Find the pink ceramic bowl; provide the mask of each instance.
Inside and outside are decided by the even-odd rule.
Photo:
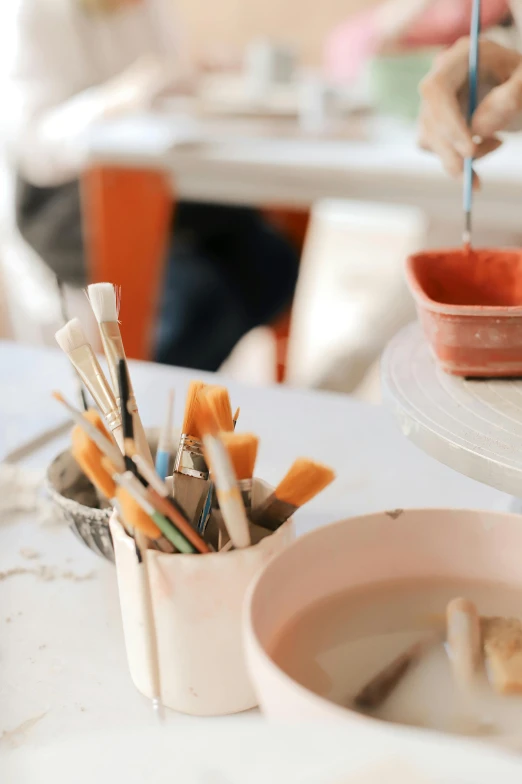
[[[385,511],[344,520],[316,530],[299,539],[270,562],[250,588],[245,609],[245,629],[248,664],[260,706],[268,716],[280,719],[340,719],[376,727],[382,723],[334,704],[301,686],[278,667],[269,655],[280,632],[295,616],[313,603],[338,592],[387,580],[426,577],[441,577],[508,582],[522,587],[522,524],[520,515],[486,511],[431,509]]]

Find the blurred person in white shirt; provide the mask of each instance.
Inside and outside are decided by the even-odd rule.
[[[186,90],[188,73],[179,44],[179,27],[173,11],[174,0],[12,0],[4,13],[4,35],[11,40],[7,100],[3,110],[7,115],[8,147],[17,175],[17,222],[22,235],[63,283],[82,287],[87,281],[80,213],[79,181],[88,133],[95,123],[129,112],[147,111],[161,95]],[[275,318],[291,302],[297,275],[297,257],[293,248],[265,222],[258,211],[240,207],[180,202],[175,211],[163,290],[156,351],[157,361],[206,370],[217,370],[244,333]],[[146,275],[146,268],[135,273]]]

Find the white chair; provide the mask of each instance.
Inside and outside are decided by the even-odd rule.
[[[413,303],[406,287],[403,271],[406,256],[424,245],[427,229],[425,217],[418,209],[402,206],[332,200],[317,202],[313,209],[303,256],[293,311],[289,345],[288,380],[290,384],[350,393],[357,388],[389,339],[400,327],[414,317]]]

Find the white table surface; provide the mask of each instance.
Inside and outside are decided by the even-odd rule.
[[[21,514],[0,520],[0,573],[18,567],[37,570],[42,564],[52,568],[54,579],[42,582],[33,572],[0,580],[0,747],[33,750],[40,744],[61,742],[95,731],[105,733],[152,721],[149,703],[133,688],[126,666],[114,569],[83,547],[64,526],[51,519],[41,523],[35,515]],[[455,473],[417,450],[402,436],[388,411],[339,396],[280,388],[250,388],[229,383],[233,405],[241,405],[240,429],[256,431],[262,439],[257,474],[275,484],[295,457],[305,454],[331,464],[339,475],[334,485],[297,517],[299,531],[351,515],[382,509],[409,506],[445,506],[508,509],[510,497]],[[67,358],[56,350],[25,347],[0,342],[0,457],[21,442],[63,418],[62,410],[49,396],[56,387],[72,397],[74,387]],[[195,373],[144,363],[132,363],[132,374],[145,425],[157,425],[161,420],[168,387],[174,386],[177,394],[177,417],[179,421],[186,386]],[[187,731],[196,728],[203,739],[212,737],[213,729],[231,720],[199,720],[170,713],[167,725]],[[67,441],[62,439],[28,460],[27,466],[40,471]],[[36,551],[38,559],[24,559],[24,547]],[[239,720],[252,721],[252,713]],[[165,762],[172,759],[166,747]]]
[[[447,177],[436,157],[417,149],[415,126],[380,117],[370,118],[366,124],[366,139],[361,141],[306,137],[296,129],[295,139],[278,133],[276,125],[273,133],[267,133],[266,126],[242,121],[192,122],[189,116],[164,111],[108,121],[94,128],[86,142],[85,165],[103,163],[122,166],[155,168],[167,171],[172,178],[176,194],[181,198],[257,205],[272,204],[311,206],[319,198],[342,198],[414,204],[423,208],[430,217],[461,224],[461,186]],[[519,230],[522,195],[522,138],[514,133],[502,149],[477,164],[484,180],[483,192],[475,196],[474,223],[512,231]],[[180,139],[192,136],[194,144],[178,144]]]

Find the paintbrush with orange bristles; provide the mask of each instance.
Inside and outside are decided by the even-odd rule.
[[[121,452],[112,439],[108,438],[108,433],[99,421],[99,415],[95,412],[91,410],[87,412],[81,412],[69,403],[60,392],[54,391],[51,396],[67,409],[73,421],[83,429],[103,454],[110,459],[116,470],[125,470],[125,463]]]
[[[199,423],[202,398],[206,385],[197,381],[191,381],[187,394],[182,431],[174,464],[173,485],[173,495],[176,501],[184,511],[189,520],[195,524],[199,521],[205,502],[209,488],[209,471],[203,452]]]
[[[245,508],[249,510],[252,504],[252,496],[253,478],[258,449],[259,441],[258,437],[253,434],[229,432],[230,433],[221,433],[221,439],[227,450],[241,491]]]
[[[85,474],[100,493],[115,507],[118,500],[118,488],[114,476],[115,472],[108,458],[104,458],[103,454],[82,428],[77,424],[72,432],[72,456]],[[161,551],[173,553],[175,549],[169,541],[162,536],[158,527],[149,518],[145,519],[141,513],[139,523],[142,530]],[[127,529],[128,534],[132,535],[132,530]]]
[[[72,431],[72,454],[82,469],[94,484],[117,508],[126,530],[134,532],[141,584],[141,593],[151,681],[153,709],[159,714],[161,707],[161,688],[158,655],[147,561],[145,554],[149,539],[156,541],[160,539],[160,531],[136,503],[130,494],[117,487],[110,473],[103,464],[103,454],[82,428],[78,424]]]
[[[232,414],[230,399],[228,390],[224,387],[218,386],[208,386],[203,391],[205,401],[215,421],[217,429],[222,432],[232,432],[235,427],[235,423]],[[199,533],[204,534],[206,530],[210,517],[213,505],[216,503],[214,485],[210,482],[208,491],[200,518],[197,527]]]
[[[83,414],[66,401],[60,393],[54,391],[53,396],[67,408],[76,424],[82,429],[93,443],[97,451],[91,453],[91,457],[98,454],[98,472],[104,470],[117,482],[119,476],[125,473],[126,468],[125,461],[119,450],[113,442],[109,440],[97,413],[91,410]],[[136,476],[136,482],[132,486],[134,498],[139,507],[146,503],[146,510],[149,517],[153,518],[155,535],[159,539],[160,531],[179,552],[194,553],[198,548],[193,546],[179,530],[177,526],[171,522],[155,508],[153,498],[147,497],[142,501],[142,495],[148,488],[143,486]],[[159,548],[166,550],[165,546]]]
[[[247,548],[251,542],[248,520],[240,490],[228,452],[220,436],[216,420],[203,395],[199,413],[199,425],[202,436],[204,452],[211,472],[216,491],[219,508],[232,543],[235,548]]]
[[[335,477],[333,470],[321,464],[305,458],[301,458],[296,460],[290,469],[271,495],[258,507],[253,510],[251,515],[253,522],[272,531],[276,530],[302,506],[313,498],[333,481]]]

